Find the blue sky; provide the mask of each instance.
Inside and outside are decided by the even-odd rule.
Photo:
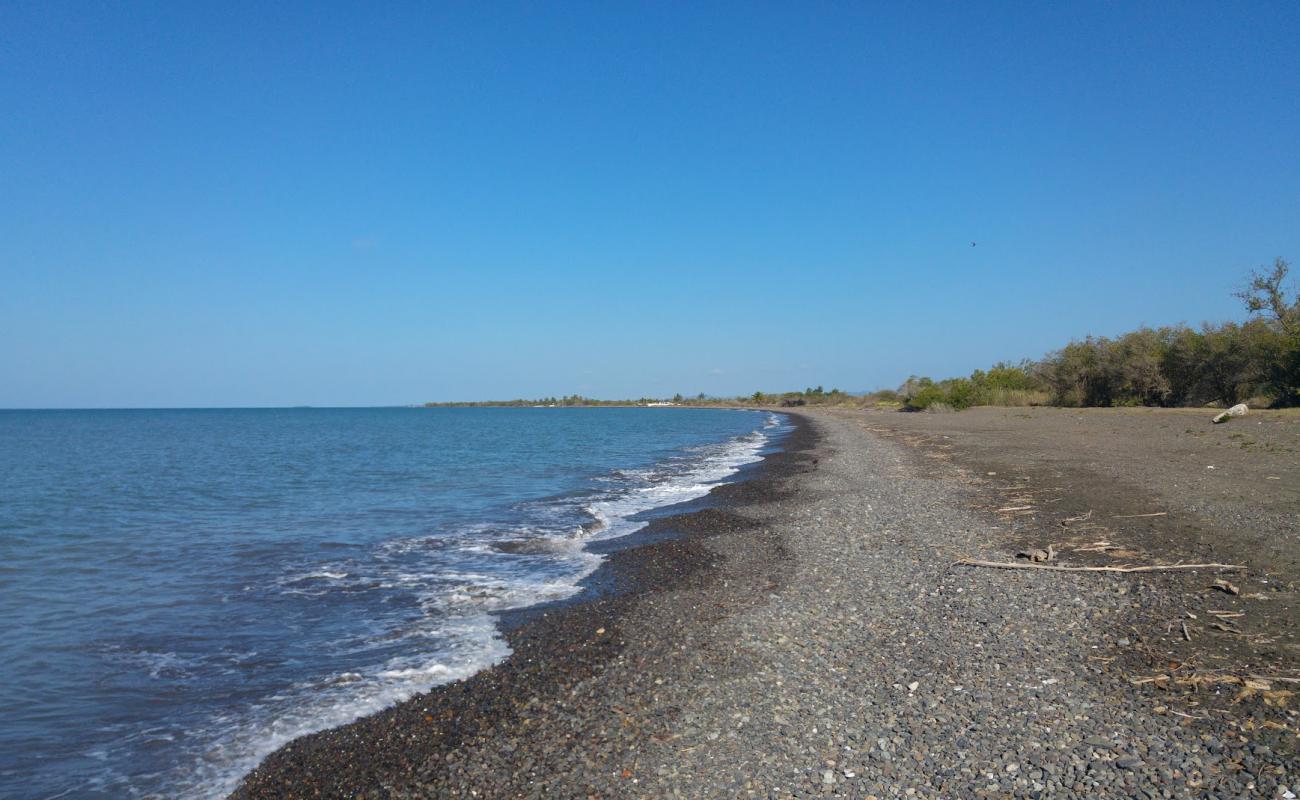
[[[0,4],[0,407],[355,405],[579,393],[605,397],[895,385],[911,373],[945,376],[1048,351],[1084,334],[1114,334],[1137,326],[1243,317],[1232,290],[1276,256],[1300,260],[1300,3],[651,3],[279,4],[73,2]]]

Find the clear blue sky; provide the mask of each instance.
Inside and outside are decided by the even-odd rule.
[[[574,393],[608,397],[841,386],[853,390],[895,385],[912,372],[941,377],[1044,352],[1087,334],[1113,334],[1137,326],[1243,317],[1231,294],[1249,270],[1282,256],[1300,263],[1300,3],[610,3],[312,4],[5,2],[0,19],[0,407],[381,404]]]

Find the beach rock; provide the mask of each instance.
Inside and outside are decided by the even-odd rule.
[[[1215,416],[1212,421],[1216,424],[1225,422],[1232,418],[1246,415],[1248,408],[1246,404],[1237,404]]]
[[[1016,558],[1026,559],[1036,563],[1051,561],[1055,559],[1056,552],[1054,547],[1050,546],[1046,550],[1038,548],[1016,552]]]

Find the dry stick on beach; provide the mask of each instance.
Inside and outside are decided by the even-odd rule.
[[[959,559],[952,566],[972,566],[1009,569],[1035,569],[1072,572],[1102,572],[1131,573],[1199,569],[1246,570],[1246,565],[1239,565],[1215,563],[1132,566],[1089,566],[1073,567],[1036,563],[1005,562],[970,559]]]
[[[1138,518],[1164,516],[1168,514],[1168,512],[1160,512],[1140,514],[1122,515],[1117,515],[1112,518],[1116,519]]]

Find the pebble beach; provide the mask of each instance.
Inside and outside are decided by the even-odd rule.
[[[1189,580],[1202,586],[1217,577],[1072,573],[953,566],[961,558],[1009,560],[1015,531],[983,508],[977,491],[948,465],[926,460],[914,448],[876,432],[863,414],[800,413],[783,451],[768,458],[752,479],[716,488],[708,509],[655,522],[641,544],[614,552],[593,581],[617,590],[596,592],[586,601],[538,611],[519,621],[507,636],[514,655],[492,668],[350,725],[298,739],[266,760],[236,791],[235,798],[308,797],[426,798],[445,797],[1011,797],[1284,798],[1300,792],[1295,713],[1282,679],[1258,696],[1241,697],[1238,686],[1207,684],[1190,693],[1134,677],[1171,668],[1152,634],[1152,615],[1171,614]]]

